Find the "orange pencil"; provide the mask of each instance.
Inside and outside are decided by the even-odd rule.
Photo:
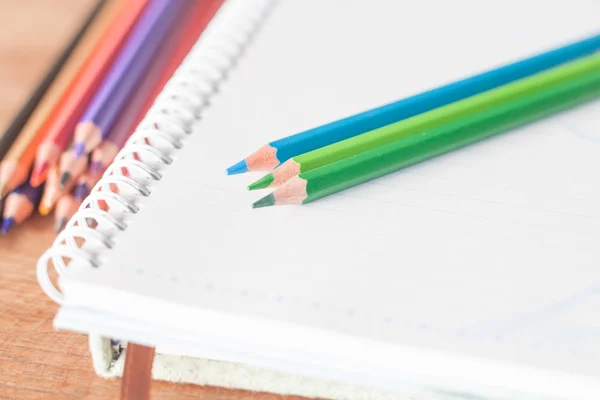
[[[70,141],[77,121],[87,106],[122,46],[124,41],[146,6],[149,0],[128,0],[115,2],[119,7],[114,18],[91,52],[89,57],[69,87],[43,129],[44,141],[39,147],[30,183],[35,186],[43,182],[50,167],[58,161],[60,154],[66,147]]]

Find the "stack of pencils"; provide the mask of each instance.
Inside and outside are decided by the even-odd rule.
[[[249,186],[250,190],[276,188],[273,192],[255,202],[253,208],[292,204],[305,204],[404,168],[433,158],[501,133],[536,121],[596,98],[600,95],[600,34],[574,43],[407,98],[268,143],[243,160],[226,169],[229,175],[253,171],[272,171]]]
[[[54,210],[56,232],[62,230],[128,139],[153,103],[157,96],[191,49],[224,0],[100,0],[95,6],[80,28],[8,128],[0,137],[0,206],[2,221],[0,232],[4,234],[31,216],[37,207],[39,214],[48,215]]]

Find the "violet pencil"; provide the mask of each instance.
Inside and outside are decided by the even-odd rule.
[[[43,190],[43,185],[34,188],[28,181],[10,193],[6,198],[3,213],[3,220],[0,229],[0,233],[5,236],[14,226],[20,224],[30,217],[39,201]]]
[[[181,15],[181,11],[187,6],[187,0],[151,0],[121,51],[113,66],[101,84],[100,88],[81,118],[75,130],[75,138],[74,142],[75,156],[79,157],[93,150],[107,135],[138,85],[143,75],[153,60],[160,45]]]

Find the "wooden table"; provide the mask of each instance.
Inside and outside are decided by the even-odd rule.
[[[52,320],[58,307],[46,297],[39,288],[35,276],[34,266],[37,258],[53,241],[52,219],[36,216],[4,237],[0,237],[0,399],[117,399],[119,394],[120,381],[100,379],[93,370],[85,336],[53,329]],[[95,0],[0,0],[0,129],[4,129],[46,70],[95,2]],[[152,390],[152,399],[203,399],[207,400],[270,399],[292,400],[292,398],[210,387],[154,382]]]

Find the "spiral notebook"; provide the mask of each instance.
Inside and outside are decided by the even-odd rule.
[[[251,210],[250,205],[259,195],[244,190],[257,175],[226,177],[224,168],[265,142],[383,104],[589,36],[599,31],[600,2],[579,0],[556,2],[510,0],[501,2],[441,1],[227,0],[114,163],[37,267],[41,287],[62,306],[55,319],[55,327],[89,334],[94,365],[101,376],[120,375],[124,356],[112,350],[129,341],[156,346],[155,378],[328,399],[482,398],[491,399],[597,399],[600,395],[600,184],[600,103],[592,103],[305,206]],[[60,273],[59,292],[49,278],[51,268]],[[121,175],[125,166],[132,176]]]

